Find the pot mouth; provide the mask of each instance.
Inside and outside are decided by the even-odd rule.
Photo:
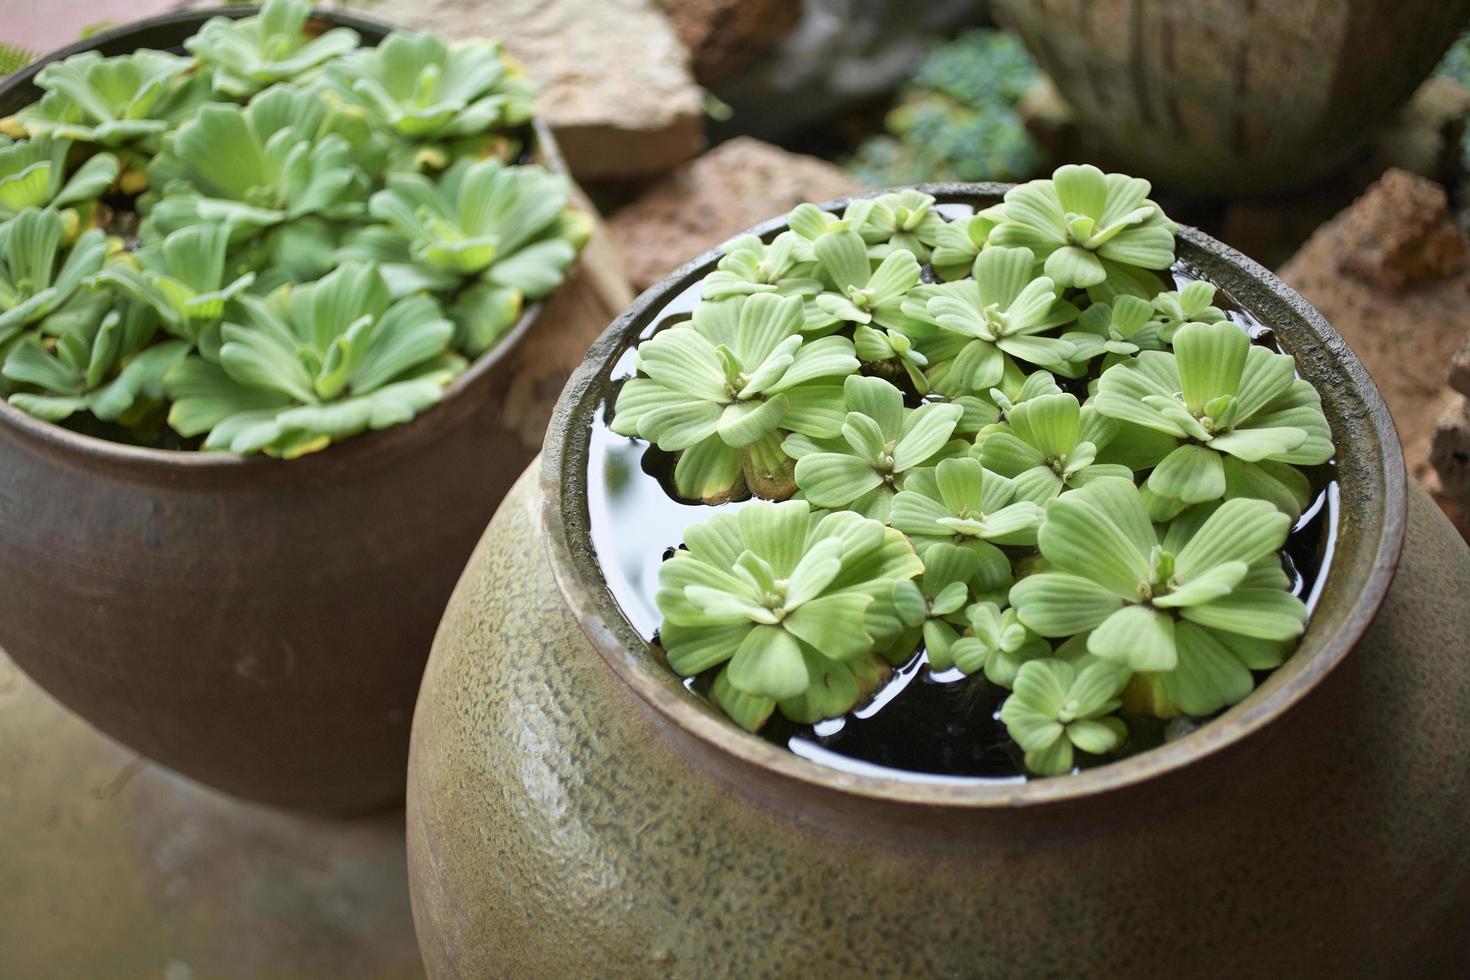
[[[150,472],[162,471],[208,473],[264,471],[288,462],[297,476],[319,466],[337,467],[356,458],[379,458],[398,447],[416,440],[460,404],[474,397],[473,392],[516,347],[537,320],[545,304],[541,302],[528,305],[510,331],[491,349],[472,361],[468,368],[447,386],[440,401],[410,421],[382,430],[364,432],[299,459],[282,461],[260,454],[245,455],[229,452],[160,449],[130,445],[82,433],[31,416],[0,398],[0,436],[12,435],[43,446],[112,467]],[[0,81],[0,114],[6,114],[41,97],[33,77],[47,65],[90,50],[111,56],[143,48],[177,48],[208,20],[218,16],[240,19],[260,12],[257,5],[228,5],[171,12],[117,26],[53,51]],[[346,12],[316,8],[311,17],[354,29],[374,47],[399,27]],[[552,133],[538,116],[532,120],[537,152],[549,169],[570,176]]]
[[[1271,724],[1316,687],[1352,649],[1377,614],[1397,567],[1405,534],[1406,476],[1398,437],[1387,410],[1368,373],[1333,327],[1294,290],[1249,258],[1193,228],[1180,229],[1178,255],[1274,331],[1277,341],[1296,358],[1298,371],[1319,391],[1338,451],[1340,494],[1334,555],[1313,617],[1293,655],[1241,702],[1184,737],[1130,757],[1060,777],[981,783],[938,777],[915,780],[855,773],[822,766],[739,728],[685,689],[673,672],[657,661],[606,585],[592,541],[587,489],[590,442],[600,407],[612,393],[613,368],[662,308],[709,273],[722,255],[717,248],[695,259],[643,293],[600,337],[567,384],[556,407],[544,446],[540,482],[547,553],[562,595],[589,640],[616,675],[667,722],[721,756],[808,787],[893,803],[992,810],[1082,799],[1142,783],[1211,756]],[[918,184],[942,203],[983,207],[1000,201],[1010,184]],[[747,232],[768,239],[787,227],[783,216],[757,225]],[[852,198],[840,198],[821,205],[825,210],[840,211]]]

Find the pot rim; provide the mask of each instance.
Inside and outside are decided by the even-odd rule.
[[[338,468],[356,458],[378,458],[378,454],[414,440],[427,426],[435,426],[445,411],[471,395],[467,393],[511,355],[527,332],[536,325],[546,300],[528,304],[515,324],[492,349],[475,358],[464,372],[447,385],[440,400],[408,422],[380,430],[365,431],[318,452],[290,460],[279,460],[261,453],[246,455],[230,452],[163,449],[130,445],[70,430],[61,425],[31,416],[0,398],[0,435],[19,437],[57,451],[74,454],[91,462],[159,476],[170,470],[204,474],[279,473],[278,466],[289,463],[296,475],[305,476],[320,467]],[[18,91],[34,86],[33,77],[48,64],[91,50],[128,51],[152,47],[145,35],[161,30],[195,29],[216,16],[239,19],[259,12],[259,5],[227,5],[169,12],[110,28],[51,52],[0,81],[0,103]],[[409,29],[344,11],[313,7],[312,17],[352,28],[376,44],[393,31]],[[539,150],[548,169],[572,179],[551,130],[538,115],[531,122]]]
[[[920,781],[852,773],[820,765],[743,730],[686,692],[670,670],[657,663],[621,610],[603,578],[590,536],[586,488],[588,448],[597,410],[603,402],[612,367],[659,310],[711,270],[722,253],[716,248],[693,260],[644,292],[600,337],[568,382],[554,412],[543,449],[540,485],[547,557],[563,597],[590,642],[611,669],[650,709],[715,755],[790,781],[793,788],[825,790],[882,802],[973,810],[996,810],[1080,800],[1143,783],[1211,756],[1272,724],[1320,683],[1356,644],[1373,620],[1389,588],[1402,551],[1406,518],[1406,474],[1395,426],[1367,371],[1328,322],[1287,284],[1249,258],[1193,228],[1180,227],[1181,258],[1209,262],[1208,276],[1228,293],[1254,291],[1260,295],[1241,304],[1253,313],[1263,303],[1277,308],[1265,321],[1297,360],[1298,368],[1337,409],[1329,411],[1339,458],[1366,489],[1354,495],[1374,512],[1361,516],[1341,507],[1334,532],[1340,537],[1350,521],[1353,548],[1336,550],[1324,589],[1353,597],[1330,633],[1323,633],[1322,602],[1292,656],[1244,700],[1187,736],[1129,757],[1058,778],[1004,782]],[[1012,184],[916,184],[944,203],[980,204],[998,201]],[[754,226],[745,233],[767,237],[787,227],[784,215]],[[823,210],[839,211],[851,200],[887,192],[875,191],[824,202]]]

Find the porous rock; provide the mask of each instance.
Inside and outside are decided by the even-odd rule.
[[[710,84],[726,78],[790,31],[801,17],[803,0],[657,0],[657,4],[669,18],[679,38],[687,50],[692,71],[700,84]]]
[[[1338,270],[1368,283],[1396,291],[1416,282],[1445,279],[1459,272],[1465,265],[1465,242],[1450,213],[1446,191],[1438,183],[1399,169],[1391,169],[1346,211],[1340,222],[1341,249],[1338,254]]]
[[[746,136],[725,142],[698,159],[683,166],[609,218],[608,227],[623,256],[626,274],[636,289],[646,288],[685,262],[752,225],[783,214],[804,201],[820,201],[861,191],[861,184],[844,171],[820,159],[792,153]]]
[[[1321,226],[1279,273],[1329,320],[1367,367],[1390,409],[1401,437],[1410,472],[1424,483],[1431,481],[1429,450],[1431,434],[1451,394],[1446,386],[1451,360],[1470,334],[1470,273],[1464,269],[1464,243],[1448,212],[1442,190],[1425,179],[1393,170],[1340,215]]]

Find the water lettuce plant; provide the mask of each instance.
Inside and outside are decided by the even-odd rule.
[[[534,167],[508,166],[495,159],[457,162],[435,180],[419,173],[389,173],[387,187],[372,196],[368,212],[384,225],[367,227],[354,234],[337,256],[377,260],[397,296],[425,289],[455,293],[457,299],[452,314],[459,328],[459,347],[472,356],[485,351],[515,324],[525,301],[543,299],[557,287],[591,231],[587,217],[570,207],[571,183],[565,176]]]
[[[393,301],[381,273],[370,265],[344,265],[318,281],[301,285],[285,284],[266,298],[246,297],[237,303],[244,315],[241,322],[225,321],[220,330],[221,344],[213,361],[194,356],[164,381],[173,400],[169,423],[185,437],[208,432],[204,446],[244,453],[267,450],[286,459],[321,449],[332,441],[406,422],[439,399],[443,388],[462,368],[449,348],[455,330],[432,298],[421,294]]]
[[[1295,376],[1293,358],[1250,343],[1244,331],[1229,322],[1185,324],[1174,336],[1173,352],[1146,352],[1106,370],[1099,381],[1096,408],[1105,415],[1171,436],[1177,443],[1153,468],[1144,486],[1158,501],[1154,513],[1169,517],[1189,506],[1237,496],[1265,497],[1294,519],[1307,501],[1308,483],[1293,466],[1321,464],[1332,457],[1331,435],[1315,388]]]
[[[66,222],[55,209],[28,208],[0,227],[0,352],[4,352],[29,330],[40,331],[49,319],[62,313],[76,298],[84,280],[101,268],[109,247],[105,235],[95,228],[86,232],[69,248],[65,246]]]
[[[713,697],[743,728],[757,729],[777,707],[796,721],[813,721],[842,714],[875,689],[889,669],[874,653],[875,640],[865,616],[877,596],[891,594],[896,583],[917,576],[924,568],[905,537],[880,523],[845,511],[818,517],[804,500],[776,503],[757,502],[689,529],[684,547],[661,566],[657,602],[664,619],[660,637],[671,668],[685,677],[720,668],[713,681]]]
[[[1213,284],[1200,279],[1185,284],[1179,289],[1162,292],[1152,298],[1152,313],[1148,325],[1153,328],[1158,340],[1166,344],[1171,343],[1177,330],[1187,322],[1215,323],[1226,319],[1224,312],[1213,304],[1217,289]]]
[[[908,477],[939,461],[942,452],[951,447],[950,437],[963,411],[957,404],[934,403],[911,409],[904,407],[902,391],[880,378],[849,376],[844,383],[844,406],[847,410],[837,438],[817,442],[802,432],[789,437],[781,444],[784,453],[796,460],[794,480],[806,498],[821,507],[848,509],[886,521],[895,495]]]
[[[1017,497],[1043,502],[1065,491],[1102,477],[1133,478],[1131,469],[1116,463],[1097,463],[1098,446],[1108,444],[1116,435],[1117,427],[1091,406],[1083,408],[1073,394],[1058,392],[1031,397],[1009,407],[1004,421],[976,439],[975,450],[979,459],[990,471],[1012,479]]]
[[[1058,169],[1051,179],[1026,182],[1008,191],[1001,209],[1003,218],[988,236],[993,245],[1027,247],[1044,265],[1044,271],[1058,286],[1095,289],[1094,298],[1108,299],[1119,293],[1153,295],[1157,279],[1147,273],[1168,268],[1173,261],[1176,226],[1148,196],[1152,186],[1145,180],[1120,174],[1106,174],[1092,165],[1067,165]]]
[[[951,220],[917,190],[855,200],[837,214],[801,204],[778,235],[737,237],[702,285],[692,313],[671,318],[638,344],[612,413],[612,429],[672,458],[679,495],[739,507],[694,525],[660,570],[657,604],[665,619],[658,640],[672,667],[746,729],[760,729],[778,712],[818,737],[866,718],[914,684],[966,684],[964,702],[993,697],[1002,738],[1032,775],[1058,775],[1158,740],[1166,718],[1205,719],[1247,697],[1262,674],[1283,664],[1306,627],[1310,611],[1283,550],[1335,451],[1319,397],[1288,355],[1257,341],[1225,312],[1214,285],[1171,270],[1176,227],[1148,197],[1148,183],[1086,167],[1064,167],[1051,178],[1012,189],[1002,204]],[[871,548],[885,548],[885,572],[850,570],[858,528]]]
[[[248,97],[275,83],[292,80],[306,81],[326,63],[357,48],[360,38],[356,31],[346,27],[334,27],[318,34],[304,30],[312,8],[305,0],[286,0],[265,5],[258,14],[241,18],[215,17],[206,22],[196,35],[186,40],[184,47],[210,69],[211,86],[215,92],[231,97]]]
[[[188,55],[146,50],[111,57],[91,50],[48,65],[35,76],[42,97],[0,122],[0,397],[41,418],[142,446],[298,456],[363,431],[406,422],[436,402],[449,382],[508,335],[530,304],[548,297],[561,283],[591,230],[566,177],[522,160],[535,151],[528,123],[533,89],[494,41],[447,42],[431,34],[392,33],[378,48],[364,48],[356,31],[320,22],[304,0],[269,0],[249,16],[215,16],[183,44]]]
[[[67,160],[72,144],[68,140],[43,138],[13,142],[0,137],[0,222],[9,221],[28,208],[58,208],[67,213],[68,206],[74,206],[70,214],[78,227],[93,216],[88,204],[95,201],[118,177],[119,161],[113,154],[102,152],[90,156],[72,172],[68,173]],[[85,208],[86,214],[75,212],[75,207]]]
[[[448,41],[431,32],[395,32],[377,46],[329,66],[324,77],[338,97],[366,115],[376,127],[392,134],[399,149],[395,156],[395,166],[443,168],[456,155],[481,155],[487,146],[505,142],[505,135],[530,121],[535,90],[522,67],[507,57],[500,42],[482,38]]]
[[[1104,663],[1091,663],[1080,670],[1060,659],[1044,658],[1022,664],[1015,677],[1014,692],[1001,708],[1000,719],[1023,752],[1027,768],[1040,775],[1056,775],[1072,770],[1075,750],[1096,754],[1108,753],[1122,744],[1128,731],[1124,722],[1112,713],[1122,704],[1117,696],[1127,677]]]
[[[973,265],[974,278],[946,283],[926,293],[925,311],[941,331],[940,341],[929,349],[934,388],[950,393],[984,393],[1002,382],[1008,366],[1018,360],[1041,366],[1055,365],[1075,355],[1073,344],[1049,334],[1078,316],[1074,305],[1058,296],[1056,285],[1048,276],[1033,276],[1035,255],[1026,248],[987,247]]]
[[[833,335],[808,341],[802,332],[802,305],[799,297],[760,293],[699,304],[691,320],[663,331],[639,346],[636,363],[641,376],[627,382],[619,394],[612,426],[615,433],[644,437],[663,450],[679,454],[673,477],[681,496],[716,502],[750,489],[772,497],[787,497],[796,488],[795,463],[782,451],[782,439],[792,432],[823,439],[837,436],[844,426],[842,380],[859,368],[850,339]]]
[[[125,148],[142,154],[156,149],[160,138],[199,108],[209,94],[191,59],[164,52],[143,50],[108,58],[95,51],[87,51],[47,65],[35,76],[35,84],[45,92],[39,101],[0,121],[0,130],[11,136],[66,139],[109,149]]]

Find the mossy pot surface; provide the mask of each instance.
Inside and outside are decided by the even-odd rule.
[[[103,731],[151,758],[219,789],[272,804],[332,811],[365,811],[401,799],[412,703],[438,618],[473,544],[513,479],[538,450],[556,393],[615,307],[591,286],[583,260],[553,297],[528,309],[506,337],[451,384],[440,403],[407,424],[355,437],[298,460],[148,449],[109,442],[36,419],[0,401],[0,644],[35,681]],[[254,7],[177,12],[102,32],[0,82],[0,115],[36,99],[32,78],[41,65],[92,48],[112,56],[141,48],[174,49],[213,15],[246,16]],[[318,11],[318,19],[355,28],[371,46],[393,28],[352,15]],[[537,125],[538,154],[551,169],[566,171],[549,131]]]
[[[1398,440],[1371,380],[1329,324],[1272,274],[1203,234],[1184,230],[1179,255],[1270,327],[1321,394],[1339,451],[1340,515],[1328,582],[1299,650],[1244,701],[1198,731],[1161,748],[1069,776],[1016,783],[919,782],[846,773],[820,766],[737,729],[657,661],[608,592],[588,532],[586,450],[616,362],[664,305],[712,269],[719,255],[704,255],[643,295],[600,339],[563,394],[540,462],[507,498],[471,560],[442,623],[417,705],[409,778],[409,869],[420,945],[431,976],[875,976],[1296,976],[1459,975],[1470,962],[1462,926],[1470,912],[1470,772],[1461,749],[1470,733],[1469,553],[1427,498],[1407,491]],[[998,185],[928,186],[942,202],[989,205],[1005,190]],[[754,230],[768,236],[784,227],[776,220]]]

